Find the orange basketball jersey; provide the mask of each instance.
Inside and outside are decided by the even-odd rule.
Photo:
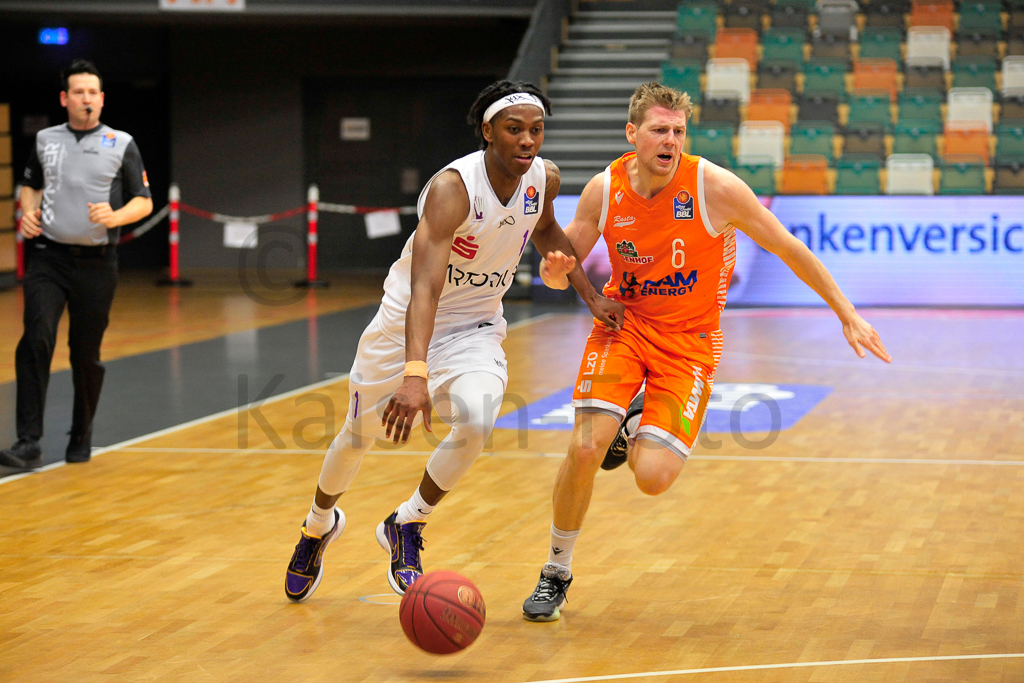
[[[657,329],[669,332],[718,330],[720,314],[725,305],[727,289],[735,262],[735,238],[734,227],[718,234],[711,225],[704,200],[704,172],[706,161],[700,157],[683,154],[676,173],[670,184],[650,200],[641,197],[631,187],[625,164],[636,155],[631,151],[612,163],[605,171],[602,213],[599,223],[608,247],[612,276],[604,288],[605,296],[621,301],[627,306],[627,313],[638,316]]]

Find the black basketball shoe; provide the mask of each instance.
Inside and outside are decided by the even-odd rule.
[[[608,450],[602,463],[601,468],[605,470],[612,470],[627,462],[628,440],[629,435],[627,428],[628,421],[643,411],[645,392],[641,392],[633,400],[628,407],[626,415],[620,424],[620,428]]]
[[[560,617],[560,608],[567,602],[566,593],[572,581],[572,575],[564,579],[556,564],[546,563],[542,570],[538,584],[533,593],[523,604],[523,618],[529,621],[540,622],[548,622],[557,621]]]
[[[19,439],[14,445],[9,448],[0,451],[0,465],[22,469],[33,469],[38,468],[41,464],[41,450],[38,442],[30,439]]]

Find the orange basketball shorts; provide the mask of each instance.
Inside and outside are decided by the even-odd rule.
[[[703,421],[722,347],[722,330],[665,334],[627,312],[625,323],[620,331],[615,331],[597,322],[589,336],[573,394],[573,404],[577,412],[604,412],[623,420],[631,401],[646,380],[644,408],[636,438],[648,438],[668,447],[684,459],[689,455]]]

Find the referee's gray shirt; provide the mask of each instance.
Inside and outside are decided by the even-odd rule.
[[[139,150],[131,135],[101,124],[88,131],[74,130],[67,124],[46,128],[38,133],[24,173],[24,185],[43,192],[41,207],[41,224],[43,235],[53,241],[68,244],[91,246],[117,243],[119,231],[89,221],[89,203],[108,202],[113,210],[119,209],[136,196],[151,198],[148,182]]]

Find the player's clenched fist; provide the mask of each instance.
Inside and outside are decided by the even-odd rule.
[[[89,219],[92,223],[104,225],[108,229],[118,227],[117,218],[109,203],[103,202],[101,203],[89,203]]]

